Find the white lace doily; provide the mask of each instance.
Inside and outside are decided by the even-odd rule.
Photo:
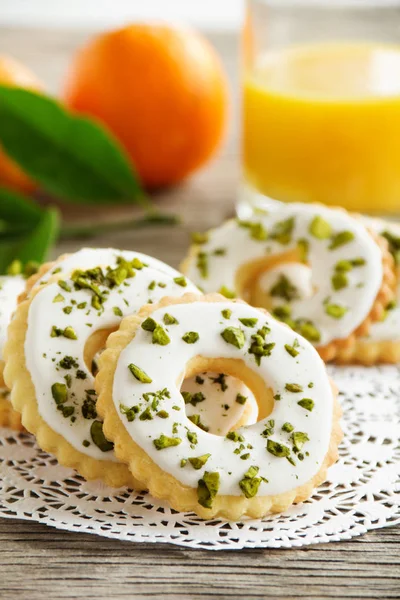
[[[61,529],[93,533],[103,536],[139,542],[167,542],[179,545],[213,550],[264,547],[296,547],[308,544],[346,539],[362,534],[369,530],[400,523],[400,369],[396,367],[366,368],[331,368],[330,370],[341,392],[340,397],[344,412],[342,424],[345,436],[340,448],[340,461],[329,470],[329,480],[320,487],[309,501],[290,508],[287,512],[260,520],[248,520],[241,523],[229,523],[219,520],[203,521],[194,515],[178,513],[146,494],[135,494],[126,489],[113,490],[99,483],[88,483],[71,470],[59,466],[52,457],[39,450],[31,436],[0,428],[0,516],[33,520]]]

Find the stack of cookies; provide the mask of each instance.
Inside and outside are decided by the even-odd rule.
[[[342,436],[337,391],[327,375],[324,361],[351,362],[396,362],[400,357],[397,325],[400,321],[396,304],[396,260],[400,242],[395,226],[351,216],[345,211],[310,205],[294,204],[274,206],[268,213],[256,213],[248,222],[233,220],[206,234],[197,234],[181,273],[156,259],[131,251],[86,248],[44,265],[26,281],[21,275],[2,277],[0,296],[0,338],[5,389],[0,405],[0,425],[23,426],[36,436],[39,446],[88,479],[101,479],[114,488],[125,485],[136,490],[148,489],[154,496],[168,501],[175,510],[191,510],[204,518],[219,516],[234,520],[247,516],[258,518],[306,499],[326,477],[327,468],[337,460],[337,448]]]

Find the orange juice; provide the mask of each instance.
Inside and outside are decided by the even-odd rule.
[[[343,206],[350,210],[381,213],[400,213],[400,47],[376,44],[356,43],[331,43],[291,48],[263,55],[251,73],[247,73],[244,84],[244,166],[246,180],[255,188],[270,197],[286,201],[317,202]]]

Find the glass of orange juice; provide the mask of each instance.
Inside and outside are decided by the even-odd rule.
[[[272,200],[307,202],[319,202],[365,213],[393,215],[400,215],[400,0],[248,0],[243,42],[243,157],[244,187],[238,207],[239,216],[245,217],[253,206],[264,207]]]

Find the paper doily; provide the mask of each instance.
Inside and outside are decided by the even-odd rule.
[[[52,457],[38,449],[31,436],[0,428],[0,516],[33,520],[61,529],[94,533],[102,536],[139,542],[166,542],[184,546],[213,550],[264,547],[297,547],[309,544],[347,539],[364,533],[369,530],[400,523],[400,368],[387,366],[378,368],[330,368],[331,372],[340,390],[340,397],[344,412],[342,424],[346,436],[340,448],[340,461],[329,470],[329,480],[317,489],[309,501],[292,507],[284,513],[259,520],[248,520],[241,523],[229,523],[219,520],[203,521],[191,513],[178,513],[146,494],[135,494],[124,488],[116,491],[96,482],[86,482],[72,470],[60,467]]]

